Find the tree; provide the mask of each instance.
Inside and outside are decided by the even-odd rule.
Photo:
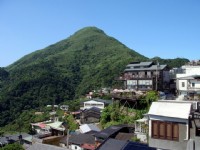
[[[63,120],[66,120],[68,127],[69,130],[71,131],[75,131],[78,127],[78,125],[75,120],[73,116],[74,115],[69,114],[71,115],[65,116],[67,117]]]
[[[151,108],[150,107],[150,104],[153,102],[158,100],[158,92],[156,91],[148,91],[145,97],[145,98],[147,105],[147,109]]]
[[[23,146],[18,143],[13,143],[15,144],[9,144],[5,146],[2,148],[0,149],[3,150],[24,150],[24,148],[22,147]]]

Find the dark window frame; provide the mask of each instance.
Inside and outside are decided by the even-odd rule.
[[[179,124],[177,123],[172,122],[168,122],[160,121],[152,120],[151,135],[152,138],[157,139],[165,140],[178,141],[179,139]],[[161,133],[161,129],[163,129],[163,130]],[[156,132],[155,130],[156,128]]]

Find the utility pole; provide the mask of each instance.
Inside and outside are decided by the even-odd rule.
[[[67,148],[69,148],[69,129],[67,129]]]
[[[157,60],[156,67],[156,92],[158,89],[158,62]]]

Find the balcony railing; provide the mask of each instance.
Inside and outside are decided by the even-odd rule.
[[[200,91],[200,88],[198,87],[191,87],[189,85],[187,89],[190,90],[196,91]]]
[[[134,75],[136,76],[133,75],[131,76],[121,76],[118,78],[116,79],[119,80],[128,80],[141,79],[149,79],[156,78],[156,75],[149,76],[147,75]],[[157,76],[158,79],[162,78],[160,77],[162,76]]]

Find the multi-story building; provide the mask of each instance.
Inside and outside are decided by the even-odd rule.
[[[126,89],[131,89],[147,91],[148,90],[161,90],[159,91],[167,90],[169,87],[169,67],[168,69],[167,65],[162,65],[156,64],[153,62],[134,62],[129,64],[128,64],[125,69],[123,74],[119,79],[119,80],[123,80]]]
[[[187,96],[192,97],[194,98],[195,96],[200,94],[200,65],[186,65],[181,67],[182,71],[181,73],[176,74],[176,86],[178,94],[179,95],[183,95]]]

